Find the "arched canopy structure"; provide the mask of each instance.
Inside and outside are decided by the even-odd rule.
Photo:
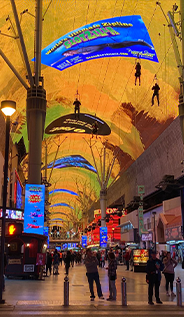
[[[52,42],[59,46],[59,39],[65,38],[65,53],[68,49],[68,36],[83,29],[84,26],[94,25],[98,21],[115,23],[118,16],[120,22],[125,21],[128,15],[127,23],[133,24],[137,16],[145,24],[145,37],[141,34],[141,46],[135,43],[129,48],[123,48],[123,52],[133,52],[132,56],[121,57],[119,53],[110,57],[111,51],[117,52],[117,46],[115,49],[115,36],[110,37],[107,48],[108,52],[108,57],[87,59],[86,42],[79,43],[78,54],[71,57],[77,60],[73,67],[66,67],[61,71],[49,66],[44,59],[41,72],[44,79],[44,87],[47,93],[47,108],[45,129],[60,117],[67,116],[74,113],[74,101],[77,96],[81,103],[80,112],[99,118],[110,128],[111,133],[98,136],[93,139],[94,144],[93,149],[95,157],[100,157],[97,161],[98,169],[101,169],[101,153],[102,143],[106,141],[107,147],[106,163],[111,161],[115,149],[117,154],[117,158],[113,168],[109,183],[121,172],[125,171],[149,146],[168,126],[178,116],[178,99],[179,91],[178,72],[172,43],[164,14],[173,9],[173,0],[163,1],[162,6],[163,12],[154,0],[123,0],[76,0],[59,1],[54,0],[50,1],[43,1],[43,23],[42,48],[49,48]],[[49,199],[51,207],[57,204],[60,209],[62,219],[68,218],[62,212],[63,208],[68,209],[67,213],[75,212],[77,216],[81,217],[78,192],[83,193],[82,184],[89,183],[96,194],[90,197],[92,202],[99,197],[100,188],[98,183],[93,160],[87,141],[91,138],[91,134],[77,133],[71,133],[65,129],[64,134],[44,134],[42,157],[43,165],[43,176],[47,170],[47,177],[51,185]],[[14,115],[13,120],[16,124],[12,130],[12,139],[14,143],[19,142],[22,137],[28,150],[28,142],[26,122],[26,91],[2,58],[0,58],[1,75],[0,80],[0,99],[14,99],[17,104],[17,111]],[[0,48],[15,67],[25,81],[27,73],[22,58],[19,39],[17,34],[10,0],[0,0]],[[15,0],[26,48],[33,74],[34,72],[34,23],[35,1],[25,0]],[[141,50],[145,56],[150,54],[150,50],[154,51],[156,64],[152,59],[141,59],[141,86],[135,85],[135,64],[137,55]],[[155,83],[155,77],[160,87],[160,105],[151,105],[152,92],[152,87]],[[139,36],[135,39],[128,36],[130,27],[119,25],[119,33],[124,32],[124,38],[119,38],[118,43],[126,41],[139,41]],[[76,163],[76,157],[82,157],[91,168],[85,168]],[[63,167],[53,168],[57,162],[65,161],[70,156],[70,165]],[[21,163],[27,178],[27,157]],[[57,61],[62,58],[64,51],[57,50]],[[71,63],[71,58],[65,56],[63,63]],[[90,40],[90,47],[100,43]],[[45,160],[45,146],[47,146],[47,160]],[[61,202],[72,207],[59,206]],[[82,57],[88,61],[80,63]],[[117,32],[118,27],[111,26]],[[77,180],[81,182],[77,189]],[[99,30],[92,29],[99,35]],[[73,43],[69,50],[74,50]],[[101,43],[105,44],[104,36]],[[104,46],[101,51],[105,54]],[[179,7],[179,0],[175,2]],[[51,56],[54,52],[45,56]],[[90,51],[91,56],[95,53]]]

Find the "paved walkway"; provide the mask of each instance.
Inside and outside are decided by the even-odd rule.
[[[60,267],[58,276],[45,277],[45,281],[34,280],[6,279],[6,290],[4,293],[4,298],[6,301],[6,305],[0,306],[0,316],[14,316],[41,315],[45,316],[66,315],[72,316],[89,314],[90,310],[90,317],[101,315],[112,315],[112,310],[114,316],[122,315],[123,308],[123,315],[139,317],[138,312],[142,312],[141,315],[148,316],[156,316],[151,312],[157,311],[157,317],[158,313],[169,316],[176,312],[179,316],[181,312],[184,316],[184,308],[179,309],[176,305],[176,298],[166,297],[165,288],[165,279],[163,276],[160,291],[160,297],[164,305],[157,305],[150,307],[147,302],[147,286],[144,273],[136,273],[125,270],[126,266],[118,266],[117,275],[118,277],[116,282],[117,288],[117,302],[109,302],[105,300],[101,300],[96,297],[94,302],[90,302],[90,293],[85,273],[86,271],[83,264],[79,264],[69,270],[69,286],[70,306],[66,308],[63,305],[63,287],[65,274],[64,273],[64,267]],[[103,268],[99,268],[100,279],[104,296],[106,299],[108,296],[108,280],[107,271]],[[127,299],[128,307],[121,307],[121,279],[124,275],[127,281]],[[182,294],[184,303],[184,272],[179,264],[176,270],[176,277],[180,277],[182,281]],[[175,286],[173,291],[176,291]]]

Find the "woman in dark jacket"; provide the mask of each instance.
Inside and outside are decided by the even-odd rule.
[[[66,273],[64,273],[68,275],[71,259],[71,255],[70,251],[67,251],[67,254],[64,261],[65,261],[65,267]]]
[[[110,301],[112,300],[116,300],[116,288],[115,281],[117,277],[116,272],[117,268],[117,264],[114,253],[113,252],[109,252],[108,256],[109,260],[109,264],[107,270],[108,268],[109,285],[109,298],[106,299]]]

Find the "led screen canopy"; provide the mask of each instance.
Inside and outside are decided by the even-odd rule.
[[[50,206],[50,208],[54,207],[65,206],[63,207],[68,207],[72,209],[75,209],[73,207],[66,203],[56,203],[58,204],[54,204]]]
[[[83,157],[79,155],[73,155],[65,157],[56,160],[55,162],[50,162],[52,163],[48,164],[47,168],[52,168],[54,163],[54,168],[60,168],[75,167],[84,168],[88,170],[92,171],[96,173],[96,169]]]
[[[92,23],[70,32],[56,40],[44,49],[42,50],[41,57],[42,63],[60,70],[63,70],[79,63],[98,58],[111,57],[136,57],[139,55],[140,58],[158,62],[157,56],[148,32],[140,15],[131,16],[117,17],[103,20]]]
[[[55,190],[51,190],[49,193],[49,195],[59,193],[65,193],[70,194],[76,196],[77,196],[79,195],[75,192],[70,190],[64,189],[53,189]]]

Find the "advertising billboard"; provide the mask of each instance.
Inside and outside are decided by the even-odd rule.
[[[23,220],[24,218],[23,212],[18,210],[6,209],[6,217],[4,218],[8,219],[12,219]],[[0,209],[0,219],[2,216],[2,209]]]
[[[116,17],[91,23],[66,34],[59,38],[42,50],[41,55],[41,59],[43,64],[53,67],[59,70],[63,70],[79,63],[99,58],[112,57],[132,57],[134,58],[138,56],[143,59],[152,60],[150,61],[158,62],[157,56],[154,47],[144,23],[140,15]]]
[[[134,265],[142,263],[146,264],[149,259],[149,251],[146,249],[135,249],[137,250],[133,250],[133,259]]]
[[[82,248],[86,248],[87,246],[87,236],[83,235],[82,234],[81,241]]]
[[[100,247],[106,248],[107,246],[107,227],[100,227]]]
[[[43,234],[44,224],[44,215],[45,195],[45,185],[40,185],[26,184],[25,193],[25,200],[24,221],[24,232],[28,233]]]

